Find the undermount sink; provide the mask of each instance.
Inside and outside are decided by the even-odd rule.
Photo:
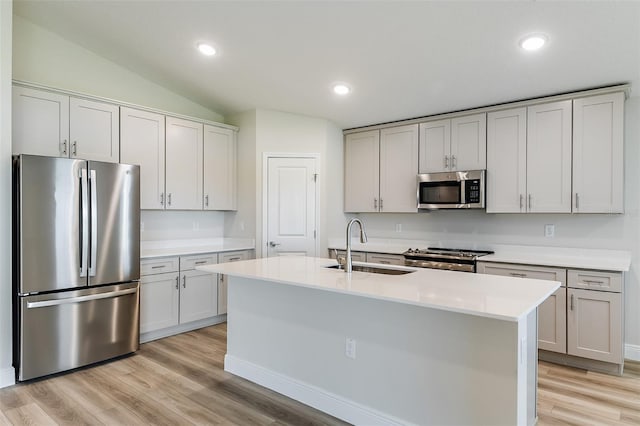
[[[402,275],[410,273],[415,272],[414,270],[402,269],[388,268],[371,266],[357,265],[353,265],[352,268],[353,271],[373,273],[392,275]],[[332,265],[325,268],[343,270],[342,265]]]

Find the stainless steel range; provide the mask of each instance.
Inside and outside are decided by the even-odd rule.
[[[431,247],[425,250],[423,249],[410,249],[403,253],[406,267],[407,266],[469,272],[476,272],[476,263],[478,258],[482,256],[495,253],[492,251],[485,251],[461,249],[452,249]]]

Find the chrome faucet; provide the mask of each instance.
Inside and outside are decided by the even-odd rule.
[[[351,228],[354,223],[358,223],[360,230],[360,243],[367,243],[367,238],[364,226],[360,219],[356,218],[352,218],[347,224],[346,233],[346,248],[345,271],[347,273],[352,273],[352,264],[351,241]]]

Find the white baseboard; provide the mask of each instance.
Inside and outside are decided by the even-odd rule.
[[[0,370],[0,388],[11,386],[15,384],[15,371],[13,367],[9,367]]]
[[[640,361],[640,345],[625,344],[625,353],[624,358],[633,361]]]
[[[272,390],[350,423],[356,425],[407,425],[407,422],[377,411],[321,389],[249,362],[227,354],[225,356],[224,367],[226,371]]]

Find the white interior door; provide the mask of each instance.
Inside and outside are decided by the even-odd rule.
[[[266,257],[286,255],[316,256],[316,227],[317,216],[316,195],[317,175],[315,158],[289,158],[273,157],[268,159],[267,184],[267,222]]]

